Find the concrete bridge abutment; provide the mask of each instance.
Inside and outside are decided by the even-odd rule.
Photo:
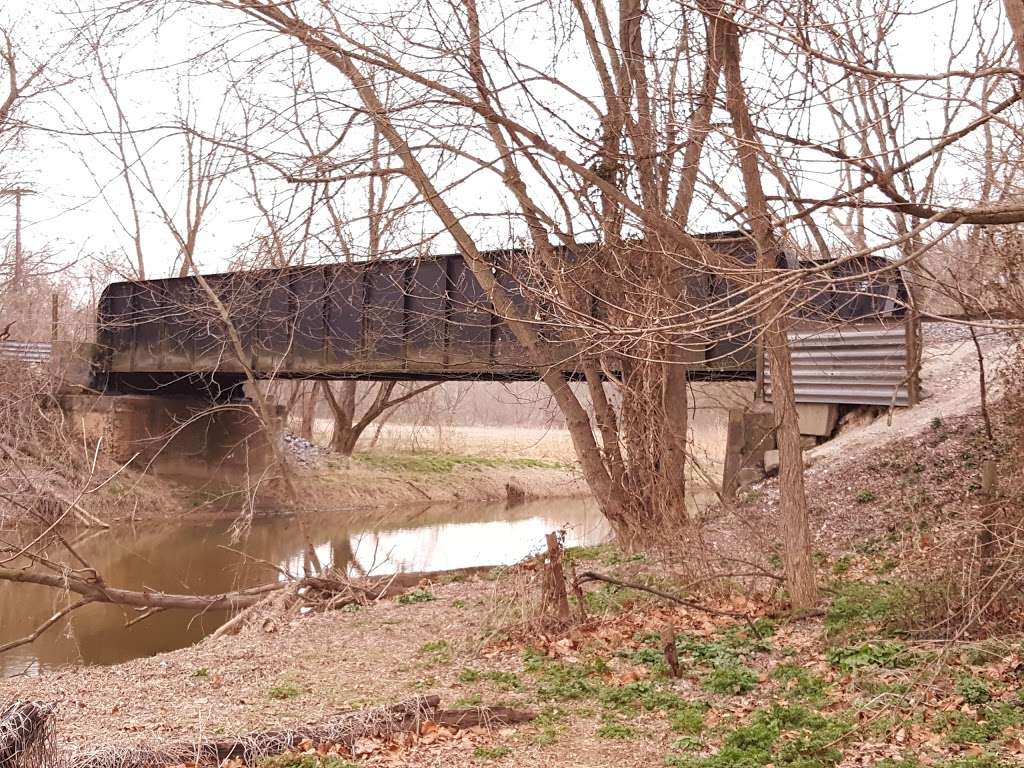
[[[61,397],[61,406],[76,430],[93,446],[99,441],[101,451],[119,463],[131,463],[132,467],[162,475],[231,482],[246,475],[260,476],[273,466],[274,457],[269,434],[278,434],[286,410],[279,405],[269,432],[252,405],[247,401],[216,403],[200,396],[168,396],[141,394],[74,394]]]

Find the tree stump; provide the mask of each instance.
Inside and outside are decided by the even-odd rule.
[[[544,566],[542,605],[542,613],[546,616],[554,615],[561,624],[569,624],[571,617],[571,613],[567,593],[563,565],[563,549],[557,533],[550,533],[546,535],[547,549]]]

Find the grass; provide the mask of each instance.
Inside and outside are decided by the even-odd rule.
[[[733,662],[726,662],[715,667],[704,681],[704,687],[710,691],[722,695],[739,695],[753,690],[758,684],[758,679],[756,673],[746,666]]]
[[[827,612],[824,625],[827,637],[851,637],[866,633],[873,634],[885,629],[893,616],[898,612],[905,601],[904,590],[900,585],[885,581],[872,583],[859,581],[838,582],[834,587],[835,596]]]
[[[504,746],[477,746],[473,754],[474,758],[481,760],[498,760],[511,754],[511,748]]]
[[[978,678],[973,676],[967,675],[960,678],[957,682],[955,688],[957,694],[961,696],[967,704],[974,705],[979,705],[987,703],[991,698],[991,692],[987,684]]]
[[[980,707],[975,715],[970,715],[960,711],[956,711],[944,714],[942,718],[947,739],[950,743],[964,746],[986,744],[999,740],[1007,729],[1014,728],[1024,725],[1024,708],[1014,703],[1001,702]]]
[[[606,720],[596,731],[597,736],[604,739],[627,740],[638,738],[638,733],[636,729],[624,723],[614,720]]]
[[[258,763],[258,768],[358,768],[356,764],[333,755],[323,755],[299,753],[285,753],[277,756],[261,759]]]
[[[814,703],[820,703],[826,698],[826,694],[829,684],[821,677],[803,668],[791,663],[779,664],[772,672],[772,678],[780,682],[783,695],[792,700]]]
[[[361,454],[356,458],[361,463],[382,471],[407,472],[422,474],[448,474],[459,468],[500,468],[523,469],[561,469],[566,466],[562,463],[531,458],[507,458],[418,451],[387,454]]]
[[[419,655],[427,658],[429,665],[445,664],[451,661],[453,650],[449,642],[445,640],[439,640],[426,642],[418,650]]]
[[[407,605],[434,601],[436,599],[432,592],[425,589],[420,588],[404,593],[397,597],[396,602],[401,605]]]
[[[698,735],[703,731],[705,715],[709,706],[704,702],[686,702],[674,710],[670,715],[671,729],[676,733],[692,736]]]
[[[294,684],[290,683],[282,683],[274,686],[269,689],[268,694],[269,698],[276,700],[286,700],[299,697],[304,692],[301,688]]]

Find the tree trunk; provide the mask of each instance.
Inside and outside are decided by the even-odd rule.
[[[794,610],[803,611],[812,608],[818,600],[812,554],[808,507],[804,485],[802,452],[792,376],[792,369],[786,318],[789,309],[781,298],[775,298],[761,312],[762,326],[771,361],[772,397],[780,464],[780,493],[779,530],[783,545],[786,584]],[[775,236],[766,197],[761,182],[758,156],[761,146],[749,114],[741,72],[738,30],[730,18],[726,35],[725,67],[726,101],[736,134],[741,172],[746,193],[748,210],[758,252],[759,264],[766,277],[778,269],[781,250]],[[707,3],[704,12],[720,16],[726,13],[720,6]]]

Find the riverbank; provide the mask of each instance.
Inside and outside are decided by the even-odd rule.
[[[349,459],[322,449],[286,451],[296,498],[289,495],[278,477],[249,477],[215,468],[186,476],[156,475],[129,464],[122,468],[100,454],[95,457],[90,480],[78,487],[57,473],[29,467],[42,487],[50,489],[42,520],[47,522],[73,504],[106,524],[181,519],[186,517],[236,515],[242,512],[269,515],[308,513],[442,503],[583,497],[590,493],[578,470],[567,433],[562,430],[483,428],[445,430],[443,440],[399,427],[389,428],[377,446],[360,450]],[[0,501],[0,529],[41,522],[27,508]],[[82,523],[71,513],[66,520],[73,527]]]
[[[575,497],[589,495],[589,489],[574,463],[525,457],[416,451],[395,453],[374,452],[354,455],[351,459],[332,458],[315,468],[297,467],[294,483],[299,495],[298,502],[291,502],[278,491],[273,498],[283,507],[317,511],[355,507],[380,507],[409,504],[510,500],[514,502],[530,499]]]
[[[883,540],[862,548],[857,541],[819,561],[819,578],[829,589],[820,614],[794,621],[779,615],[771,596],[692,588],[692,564],[654,554],[623,553],[608,545],[570,552],[578,573],[590,570],[683,595],[710,610],[673,605],[640,591],[595,584],[584,586],[588,619],[563,630],[536,622],[540,575],[531,569],[514,569],[419,585],[412,593],[354,609],[307,614],[267,611],[252,617],[239,635],[206,640],[192,647],[107,668],[89,667],[0,682],[0,701],[29,698],[58,704],[57,733],[63,748],[177,743],[331,720],[338,713],[434,693],[447,707],[506,706],[538,715],[531,723],[459,733],[430,731],[417,740],[365,740],[358,753],[318,761],[316,754],[282,759],[283,768],[389,765],[422,768],[429,766],[545,766],[721,768],[770,765],[779,768],[993,768],[1024,763],[1024,704],[1019,695],[1020,635],[940,643],[907,634],[901,623],[910,607],[893,587],[904,575],[892,559],[900,544]],[[668,636],[681,665],[673,676],[664,651]],[[750,621],[720,615],[724,611],[749,616]]]

